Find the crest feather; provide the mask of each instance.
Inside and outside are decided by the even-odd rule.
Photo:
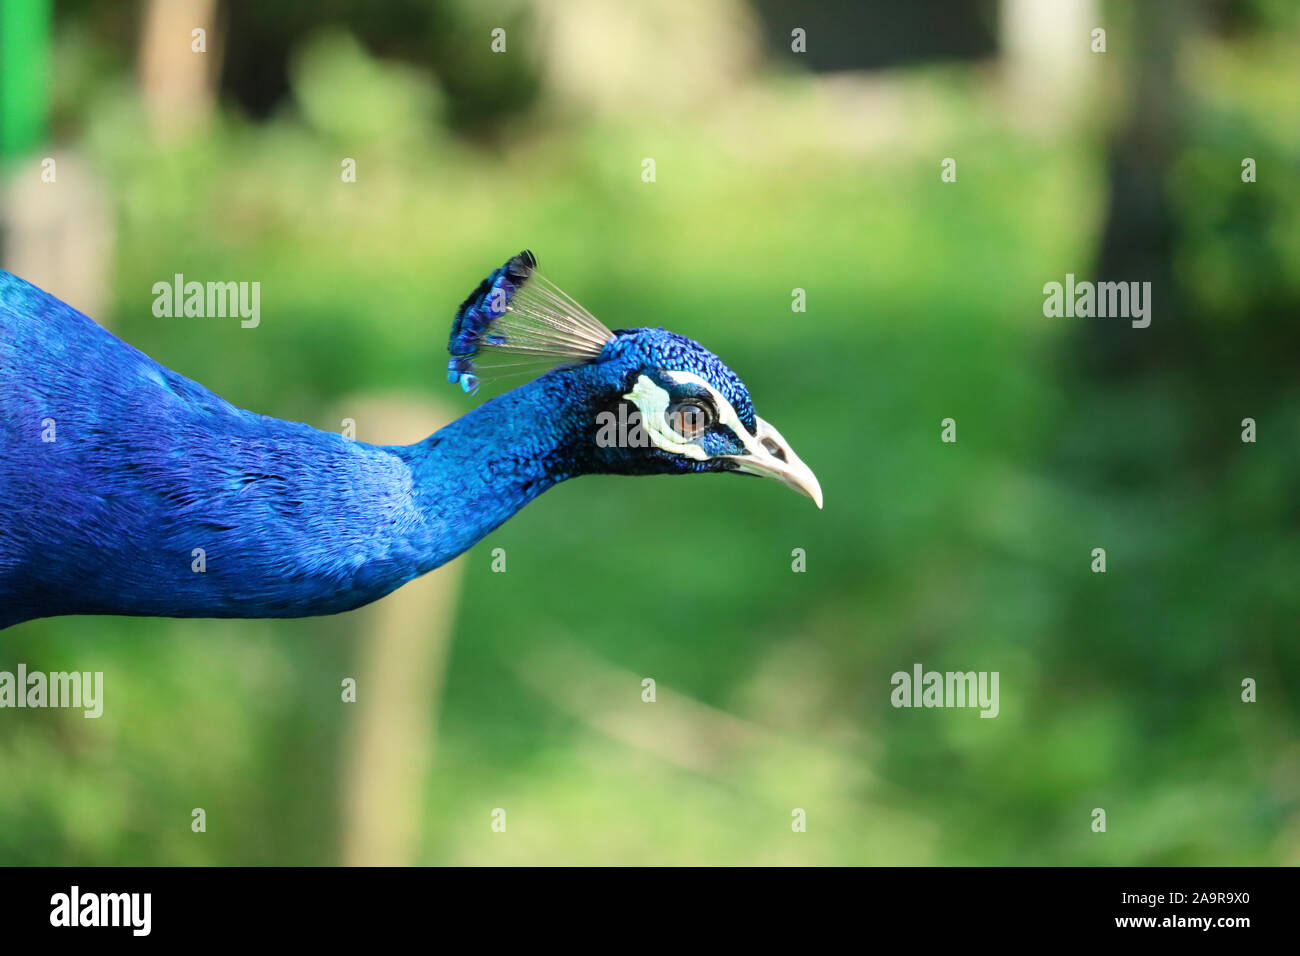
[[[599,320],[537,271],[537,260],[527,249],[485,278],[457,311],[449,343],[448,380],[472,395],[478,388],[480,371],[519,366],[538,373],[545,367],[591,360],[599,356],[613,335]],[[483,359],[495,352],[517,356],[517,362],[484,364]]]

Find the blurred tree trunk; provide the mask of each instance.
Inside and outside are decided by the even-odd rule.
[[[55,165],[46,168],[36,156],[14,169],[0,187],[0,232],[5,240],[0,266],[52,294],[106,326],[115,230],[111,199],[106,184],[78,152],[60,151],[48,157]],[[46,170],[55,178],[50,182],[42,177]]]
[[[1185,134],[1187,96],[1176,75],[1179,48],[1203,12],[1198,3],[1185,0],[1150,0],[1129,7],[1131,31],[1128,61],[1130,98],[1109,148],[1108,167],[1110,186],[1105,225],[1097,255],[1095,281],[1151,281],[1152,319],[1150,327],[1136,331],[1127,322],[1104,318],[1081,324],[1084,370],[1103,378],[1128,375],[1169,357],[1177,342],[1186,345],[1193,330],[1187,318],[1172,266],[1177,228],[1167,180]]]
[[[998,16],[1002,69],[1015,114],[1035,129],[1076,123],[1081,112],[1091,104],[1090,93],[1100,69],[1097,56],[1089,50],[1090,31],[1101,23],[1097,0],[1054,0],[1049,4],[1036,0],[1001,0]]]
[[[343,762],[342,863],[350,866],[396,866],[417,864],[426,804],[426,781],[436,741],[436,728],[446,663],[451,641],[463,559],[457,559],[407,584],[379,602],[346,615],[357,632],[357,696]],[[438,430],[455,416],[448,407],[420,399],[359,397],[341,406],[356,423],[357,438],[375,444],[405,443]]]
[[[218,37],[216,0],[147,0],[139,52],[140,87],[150,122],[156,132],[165,137],[177,134],[206,119],[212,110],[219,73],[221,44]],[[203,30],[203,52],[196,52],[194,30]]]

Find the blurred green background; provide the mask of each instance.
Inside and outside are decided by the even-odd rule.
[[[835,3],[617,2],[61,2],[0,0],[5,267],[67,299],[155,358],[246,408],[338,431],[351,397],[403,392],[456,417],[478,403],[444,383],[446,333],[455,307],[485,273],[525,246],[549,275],[611,327],[670,326],[718,352],[822,481],[825,512],[767,482],[589,477],[553,489],[441,574],[451,623],[406,607],[284,622],[69,618],[32,622],[0,633],[0,669],[103,670],[106,712],[6,711],[0,718],[0,864],[564,863],[568,864],[1293,864],[1300,862],[1299,393],[1293,371],[1300,341],[1300,9],[1288,2]],[[1043,286],[1066,275],[1154,282],[1153,323],[1043,317]],[[913,667],[1000,672],[1000,715],[890,707],[890,674]],[[262,322],[154,318],[151,285],[172,277],[262,282]],[[394,620],[416,637],[398,655],[429,680],[411,694],[360,676],[357,704],[340,701],[340,681],[369,673],[371,647]],[[417,719],[384,723],[382,705],[402,697]],[[1241,702],[1242,679],[1258,681],[1258,703]],[[1107,573],[1090,572],[1094,547],[1107,549]],[[57,160],[57,183],[41,182],[43,158]],[[1257,182],[1242,183],[1242,158],[1257,160]],[[957,443],[939,441],[946,417],[957,420]],[[791,832],[792,809],[807,811],[807,833]],[[1258,442],[1240,441],[1245,417],[1258,422]],[[941,182],[943,159],[956,159],[957,182]]]

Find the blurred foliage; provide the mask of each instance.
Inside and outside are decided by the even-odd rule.
[[[977,67],[918,67],[860,80],[863,97],[799,73],[758,71],[741,94],[681,112],[596,115],[544,110],[488,151],[457,135],[459,98],[430,73],[374,55],[344,23],[294,44],[286,105],[257,122],[229,104],[194,136],[164,145],[151,140],[128,74],[80,92],[79,142],[111,183],[119,231],[111,326],[128,341],[241,406],[322,426],[341,395],[393,386],[433,391],[465,411],[474,405],[442,380],[451,311],[482,275],[520,248],[534,248],[548,274],[611,326],[665,325],[703,341],[744,377],[759,407],[819,473],[827,499],[824,513],[766,483],[719,478],[586,478],[555,488],[472,551],[443,702],[420,860],[433,863],[1243,864],[1300,862],[1300,714],[1297,699],[1299,396],[1292,378],[1300,251],[1294,31],[1203,36],[1185,52],[1195,110],[1170,188],[1178,214],[1177,275],[1198,311],[1199,350],[1125,381],[1092,381],[1075,364],[1075,320],[1043,319],[1042,283],[1089,271],[1105,206],[1105,108],[1088,121],[1030,129]],[[355,614],[282,623],[58,618],[5,631],[0,665],[105,671],[107,712],[7,712],[0,742],[0,863],[326,863],[338,860],[344,712],[337,690],[365,639]],[[262,325],[153,318],[151,285],[176,273],[262,282]],[[889,675],[918,662],[934,670],[999,670],[1002,714],[891,708]],[[570,646],[628,678],[625,720],[664,721],[660,750],[630,744],[586,712],[590,672],[554,662]],[[493,68],[485,44],[458,82],[472,90]],[[82,35],[64,31],[61,62],[89,54]],[[939,184],[940,156],[961,156],[958,185]],[[653,718],[638,698],[643,675],[662,688]],[[509,807],[510,839],[489,832],[489,810]],[[1260,183],[1240,184],[1241,156],[1259,159]],[[1109,573],[1089,573],[1090,549],[1107,547]],[[1237,440],[1244,416],[1260,421],[1257,445]],[[357,158],[358,182],[339,184],[341,157]],[[508,550],[509,573],[490,573],[491,548]],[[1090,832],[1091,808],[1107,808],[1109,833]],[[939,421],[958,421],[958,444],[939,443]],[[208,833],[189,833],[194,806],[208,809]],[[1259,680],[1259,703],[1239,702],[1245,676]],[[791,808],[807,809],[808,833],[790,833]],[[792,288],[808,290],[808,313],[790,313]],[[807,549],[808,573],[790,573],[791,549]],[[657,183],[639,181],[643,156],[657,159]],[[684,697],[715,709],[691,718]]]

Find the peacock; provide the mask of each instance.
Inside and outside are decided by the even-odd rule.
[[[405,446],[381,446],[241,409],[133,348],[64,302],[8,273],[0,272],[0,627],[47,616],[79,614],[239,618],[296,617],[338,613],[366,605],[467,550],[544,491],[567,479],[590,474],[639,475],[720,472],[771,477],[823,505],[819,482],[776,429],[757,416],[746,386],[719,358],[693,340],[659,327],[610,330],[539,271],[535,257],[525,250],[483,279],[454,315],[447,379],[471,394],[498,369],[538,369],[536,378],[498,395],[421,441]]]

